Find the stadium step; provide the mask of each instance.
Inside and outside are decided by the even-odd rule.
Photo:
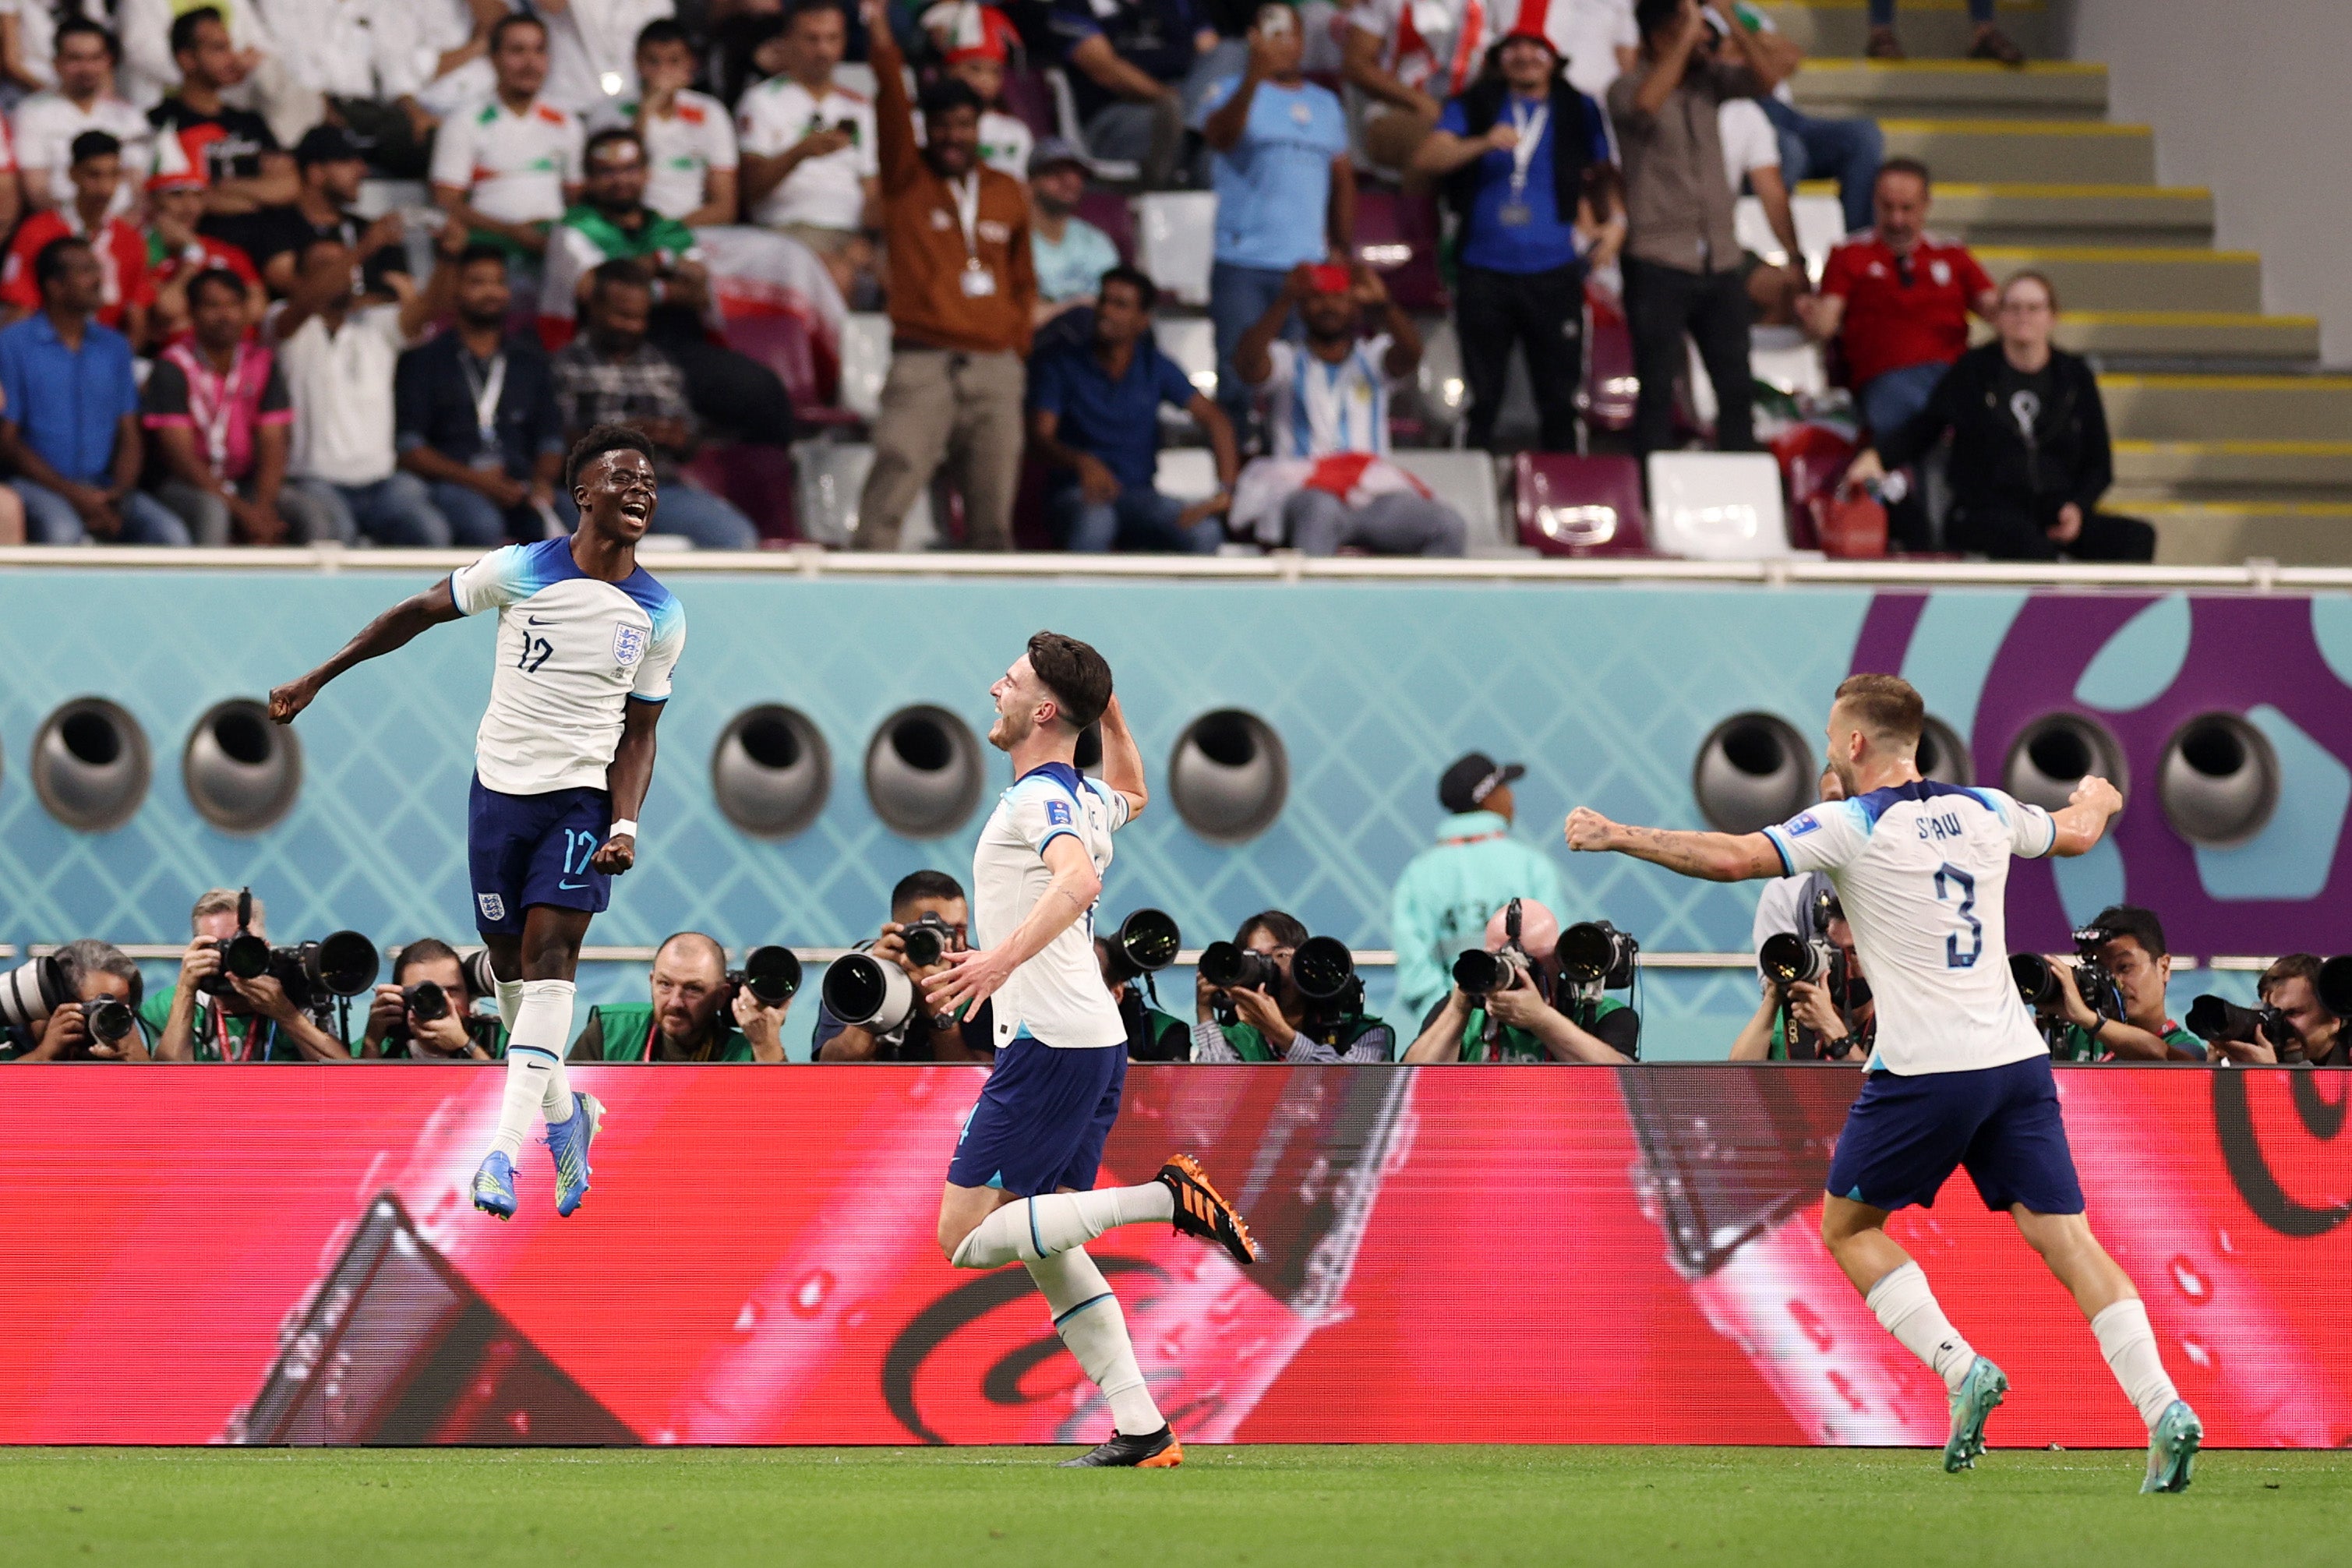
[[[2021,71],[1991,62],[1942,59],[1888,62],[1850,58],[1811,58],[1789,83],[1797,106],[1811,113],[1838,117],[1863,115],[1937,119],[1991,115],[2066,120],[2103,120],[2108,105],[2107,72],[2105,65],[2034,61]]]
[[[2269,361],[2297,363],[2315,362],[2320,351],[2320,327],[2316,318],[2225,311],[2132,310],[2074,310],[2071,307],[2060,316],[2055,335],[2061,347],[2102,360]],[[1973,322],[1974,341],[1989,342],[1994,333],[1988,322]]]
[[[1818,0],[1814,3],[1773,3],[1759,6],[1810,56],[1861,57],[1869,33],[1865,0]],[[1907,53],[1918,58],[1957,59],[1965,54],[1974,32],[1963,0],[1903,0],[1897,10],[1896,32]],[[2041,0],[1998,0],[1995,21],[2031,58],[2047,58],[2053,51],[2052,17]]]
[[[2167,565],[2234,565],[2261,557],[2293,565],[2326,566],[2352,564],[2352,502],[2175,501],[2130,502],[2118,496],[2111,504],[2116,511],[2140,517],[2155,525],[2158,535],[2157,563]]]
[[[2262,310],[2260,257],[2256,252],[2142,247],[1981,247],[1974,254],[1996,280],[2029,268],[2049,277],[2064,310],[2129,312],[2155,311],[2258,314]]]
[[[2352,375],[2126,374],[2101,375],[2100,384],[2112,433],[2118,439],[2165,442],[2335,442],[2352,430]]]
[[[1887,155],[1912,157],[1926,163],[1937,179],[1961,182],[2016,181],[2063,184],[2155,184],[2154,135],[2147,126],[2075,120],[1880,118]]]
[[[2305,501],[2352,493],[2352,440],[2167,440],[2125,439],[2113,442],[2116,495],[2158,500],[2210,500],[2220,499]]]
[[[2044,184],[1939,181],[1935,186],[1930,227],[1975,246],[2146,246],[2180,247],[2210,246],[2214,227],[2214,205],[2211,191],[2200,187],[2163,187],[2137,184]],[[1835,196],[1836,185],[1831,181],[1806,181],[1799,187],[1801,195]]]

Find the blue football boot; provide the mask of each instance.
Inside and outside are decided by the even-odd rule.
[[[1944,1452],[1944,1468],[1948,1472],[1973,1468],[1977,1458],[1984,1453],[1983,1430],[1991,1411],[2002,1402],[2010,1382],[1999,1367],[1980,1354],[1972,1363],[1959,1389],[1950,1394],[1951,1433]]]
[[[2175,1398],[2151,1430],[2145,1478],[2140,1490],[2144,1493],[2184,1491],[2190,1484],[2192,1466],[2202,1442],[2201,1422],[2186,1402]]]
[[[589,1158],[590,1148],[600,1128],[604,1108],[593,1096],[575,1091],[573,1113],[567,1121],[549,1125],[544,1142],[550,1149],[557,1173],[557,1214],[566,1218],[575,1212],[590,1187],[592,1173]]]
[[[493,1150],[483,1161],[473,1180],[471,1193],[474,1206],[502,1220],[511,1219],[518,1207],[511,1162],[503,1152]]]

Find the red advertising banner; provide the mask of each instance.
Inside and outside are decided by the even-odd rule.
[[[587,1205],[558,1221],[544,1155],[527,1149],[521,1215],[503,1226],[470,1209],[466,1186],[496,1120],[500,1074],[417,1064],[366,1069],[9,1068],[0,1160],[0,1441],[21,1443],[959,1443],[1097,1440],[1108,1427],[1023,1270],[956,1271],[934,1244],[939,1183],[982,1072],[963,1067],[604,1067],[573,1070],[611,1109]],[[1942,1386],[1883,1333],[1817,1242],[1819,1186],[1856,1073],[1792,1066],[1325,1068],[1136,1066],[1102,1179],[1143,1181],[1171,1151],[1196,1151],[1252,1219],[1266,1256],[1254,1270],[1158,1226],[1114,1230],[1091,1248],[1121,1294],[1141,1363],[1180,1431],[1193,1440],[1940,1444],[1947,1426]],[[2352,1345],[2335,1304],[2352,1272],[2352,1073],[2104,1067],[2058,1075],[2095,1226],[2143,1289],[2170,1370],[2217,1447],[2352,1443]],[[2015,1384],[1992,1433],[2005,1444],[2138,1447],[2145,1437],[2074,1308],[2014,1233],[1957,1177],[1938,1208],[1899,1215],[1892,1231],[1923,1262],[1956,1322]]]

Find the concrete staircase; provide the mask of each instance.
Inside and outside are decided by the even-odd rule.
[[[2062,302],[2060,342],[2099,365],[2116,448],[2114,505],[2158,523],[2160,563],[2220,564],[2263,555],[2293,563],[2352,563],[2352,377],[2318,374],[2319,329],[2315,318],[2263,313],[2259,254],[2214,248],[2211,192],[2157,185],[2154,137],[2147,126],[2108,123],[2106,69],[2096,63],[2049,61],[2050,16],[2036,0],[2002,0],[1996,17],[2036,61],[2021,71],[1960,59],[1971,30],[1961,0],[1903,0],[1896,23],[1912,60],[1884,64],[1859,58],[1867,30],[1863,0],[1764,6],[1810,56],[1792,89],[1808,112],[1876,117],[1891,153],[1920,157],[1937,174],[1933,226],[1965,238],[1995,278],[2030,268],[2052,278]]]

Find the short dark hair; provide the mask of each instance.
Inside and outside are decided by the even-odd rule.
[[[1140,309],[1148,313],[1155,308],[1159,294],[1158,285],[1150,276],[1138,268],[1122,263],[1105,271],[1098,281],[1097,300],[1113,283],[1124,284],[1133,289],[1137,293]]]
[[[175,60],[181,55],[193,52],[196,45],[196,33],[203,24],[207,21],[226,26],[222,14],[215,5],[205,5],[187,11],[173,18],[170,27],[169,43],[171,52]]]
[[[1874,186],[1890,174],[1905,174],[1916,178],[1925,189],[1932,189],[1932,180],[1928,167],[1924,162],[1907,155],[1900,155],[1884,160],[1874,178]]]
[[[964,889],[952,875],[934,869],[925,868],[910,873],[899,880],[892,889],[889,907],[894,921],[919,900],[929,900],[941,901],[963,900],[967,897]]]
[[[983,106],[976,91],[967,82],[957,77],[940,77],[924,89],[919,100],[919,113],[925,121],[940,117],[961,108],[968,108],[977,114],[982,111]]]
[[[488,53],[495,54],[502,45],[507,33],[517,26],[528,26],[541,30],[544,38],[548,31],[545,22],[533,13],[517,11],[500,17],[488,31],[486,47]]]
[[[620,258],[601,263],[590,272],[591,285],[589,298],[592,303],[598,300],[610,289],[615,287],[632,287],[649,290],[652,284],[651,275],[644,264],[635,258]]]
[[[79,133],[69,144],[69,162],[72,165],[103,156],[120,156],[123,146],[117,137],[104,131],[92,130]]]
[[[447,961],[459,962],[459,955],[450,944],[437,938],[422,937],[402,946],[394,960],[391,970],[392,984],[401,984],[403,975],[415,965],[429,962]]]
[[[1029,638],[1026,651],[1034,670],[1057,701],[1060,721],[1074,731],[1082,731],[1100,719],[1113,693],[1112,671],[1105,659],[1092,646],[1065,635],[1041,630]]]
[[[111,60],[119,66],[122,58],[120,41],[114,33],[95,20],[78,13],[67,16],[58,24],[53,36],[53,52],[60,52],[68,38],[77,35],[94,35],[102,41]]]
[[[653,46],[673,43],[691,45],[691,40],[685,28],[671,17],[659,17],[646,24],[637,34],[633,47],[634,52],[640,53]]]
[[[582,470],[598,458],[611,452],[627,450],[638,452],[652,462],[657,456],[654,444],[645,434],[628,426],[607,423],[593,426],[573,444],[567,456],[564,469],[564,481],[567,490],[576,486]]]
[[[35,256],[34,271],[37,287],[42,290],[62,275],[68,252],[76,249],[89,251],[92,247],[88,240],[77,236],[66,235],[47,241]]]
[[[1636,0],[1634,16],[1639,33],[1645,38],[1678,19],[1684,8],[1684,0]]]
[[[592,134],[583,144],[582,167],[583,171],[591,169],[599,149],[619,142],[625,142],[638,148],[642,158],[646,150],[643,139],[635,130],[625,126],[609,126]]]
[[[228,268],[215,266],[206,268],[191,278],[185,288],[185,297],[191,309],[198,303],[203,291],[210,288],[226,289],[241,302],[247,298],[247,285],[239,276]]]
[[[656,961],[673,945],[680,943],[698,944],[712,957],[723,977],[727,965],[726,953],[723,946],[714,938],[706,933],[691,931],[682,931],[666,937],[656,949],[655,957]]]
[[[1847,704],[1860,727],[1868,731],[1874,742],[1885,742],[1895,751],[1916,750],[1924,729],[1925,703],[1916,689],[1897,676],[1865,673],[1850,676],[1836,688],[1834,702]]]
[[[504,271],[509,266],[509,258],[508,253],[498,246],[488,242],[475,241],[467,244],[455,259],[453,264],[460,272],[478,263],[495,260]]]
[[[2152,957],[2164,957],[2168,952],[2160,921],[2153,911],[2141,907],[2121,904],[2102,910],[2090,925],[2107,933],[2108,940],[2129,936]]]
[[[789,33],[803,16],[824,11],[834,11],[841,16],[845,26],[848,19],[848,8],[843,0],[798,0],[784,12],[781,19],[780,33]]]
[[[1279,910],[1266,910],[1248,917],[1237,927],[1234,940],[1235,946],[1246,946],[1253,932],[1263,931],[1273,939],[1277,946],[1295,949],[1306,942],[1310,934],[1304,923],[1286,912]]]
[[[2257,996],[2266,1001],[2275,987],[2288,979],[2301,978],[2315,985],[2323,963],[2318,955],[2307,952],[2297,952],[2280,957],[2263,972],[2257,982]]]

